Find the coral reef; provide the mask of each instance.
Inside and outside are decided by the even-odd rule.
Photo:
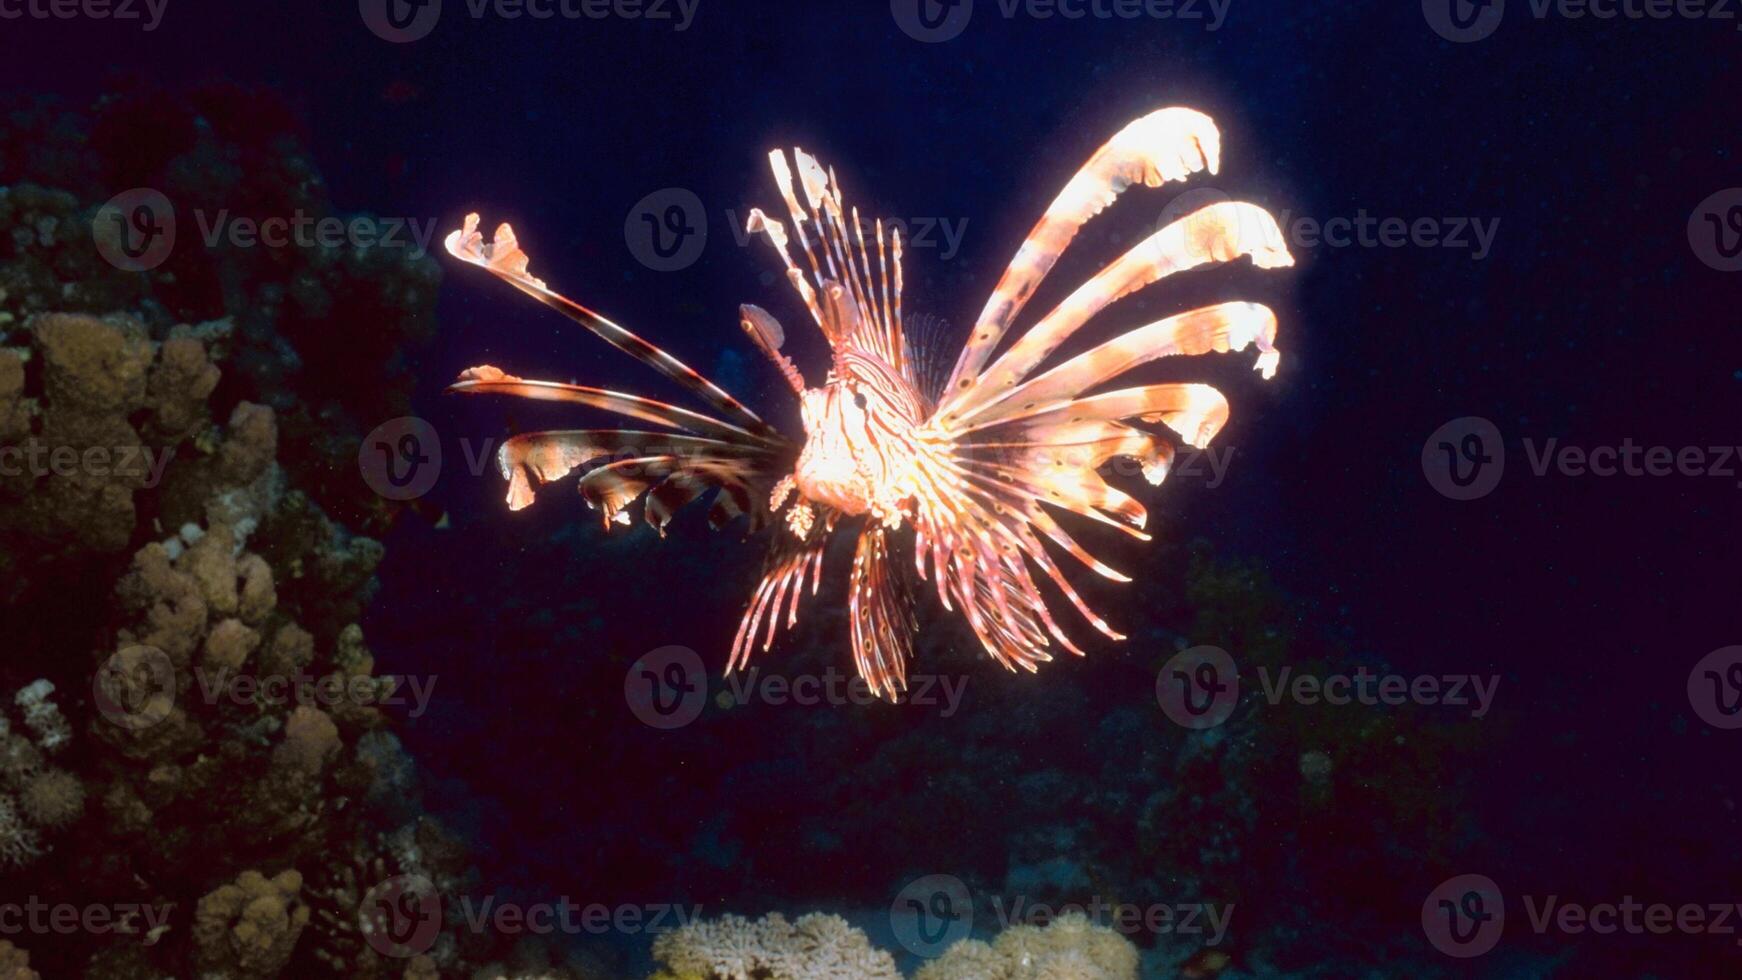
[[[0,980],[40,980],[40,975],[29,967],[29,955],[8,941],[0,940]]]
[[[299,937],[309,921],[310,910],[297,899],[303,881],[295,870],[287,870],[270,879],[253,870],[243,872],[234,883],[221,886],[199,900],[192,927],[193,939],[197,949],[196,964],[203,975],[219,975],[240,980],[266,980],[278,976],[288,961]]]
[[[789,922],[781,913],[770,913],[755,921],[728,914],[712,920],[697,920],[655,938],[653,954],[660,968],[649,980],[900,980],[901,976],[890,953],[873,947],[864,933],[833,914],[809,913]],[[957,942],[913,973],[913,980],[1137,980],[1140,960],[1136,946],[1112,930],[1094,923],[1080,911],[1061,915],[1045,926],[1014,924],[989,943],[971,938]]]
[[[779,913],[770,913],[755,922],[729,914],[715,920],[696,921],[655,938],[653,954],[664,968],[653,980],[900,980],[892,956],[871,946],[865,934],[834,914],[810,913],[790,922]]]
[[[231,394],[272,407],[291,455],[314,464],[303,470],[303,488],[340,520],[366,531],[378,530],[392,512],[347,473],[363,435],[383,421],[407,414],[411,382],[404,355],[433,334],[438,265],[408,235],[384,236],[379,218],[339,213],[301,144],[300,127],[272,93],[215,85],[173,94],[144,82],[130,83],[84,111],[49,100],[11,97],[0,104],[0,338],[42,312],[108,314],[126,310],[158,339],[176,325],[224,322],[231,367],[221,380],[190,343],[170,342],[153,363],[140,334],[105,340],[105,350],[89,352],[76,332],[64,338],[78,357],[101,355],[117,370],[110,382],[85,393],[103,408],[119,401],[148,403],[155,417],[143,438],[165,440],[199,428],[206,397],[221,382]],[[162,264],[139,273],[113,267],[98,252],[99,209],[117,190],[147,187],[164,195],[181,227],[176,244]],[[109,481],[64,486],[65,503],[41,509],[56,512],[75,503],[107,519],[88,528],[88,536],[118,549],[126,484]],[[291,238],[278,245],[225,231],[276,218],[309,226],[329,218],[357,231],[355,242]],[[17,373],[0,358],[0,443],[26,414],[9,395]],[[92,440],[120,434],[112,426],[78,430]]]
[[[0,598],[10,638],[0,673],[0,895],[104,909],[113,926],[94,933],[42,930],[28,938],[31,956],[0,943],[0,978],[84,976],[107,980],[184,976],[216,978],[467,976],[495,961],[536,964],[518,974],[580,975],[531,952],[514,959],[505,937],[447,926],[415,965],[376,953],[357,928],[368,889],[398,874],[423,875],[448,895],[478,886],[458,839],[420,812],[420,773],[389,730],[391,679],[381,677],[360,625],[384,550],[368,533],[385,529],[396,511],[356,477],[359,434],[404,411],[411,381],[398,365],[402,348],[430,330],[435,263],[400,248],[202,246],[192,234],[156,269],[128,272],[102,259],[97,210],[117,188],[152,186],[170,197],[190,227],[197,211],[245,216],[334,213],[287,120],[220,88],[177,97],[142,88],[103,100],[87,114],[12,98],[0,119]]]
[[[1136,946],[1109,928],[1093,924],[1083,913],[1069,913],[1044,926],[1018,924],[1000,933],[991,944],[972,939],[960,941],[915,973],[914,980],[1137,980],[1140,962]]]
[[[49,761],[49,757],[65,749],[72,737],[68,722],[51,699],[55,687],[44,678],[20,688],[13,699],[27,732],[16,732],[5,714],[0,711],[0,870],[25,866],[42,857],[49,850],[43,835],[68,827],[84,812],[84,791],[78,780]]]

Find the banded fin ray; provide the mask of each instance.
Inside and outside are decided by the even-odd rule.
[[[454,394],[505,395],[527,399],[581,404],[640,420],[730,441],[761,445],[773,452],[780,447],[766,445],[746,430],[714,418],[657,400],[604,389],[554,382],[529,380],[509,375],[489,364],[466,370],[447,390]]]
[[[602,458],[678,457],[696,468],[689,478],[702,480],[704,486],[715,485],[703,477],[702,463],[731,461],[758,462],[765,456],[759,449],[725,441],[657,432],[605,429],[541,431],[516,435],[505,441],[497,451],[497,467],[509,484],[508,499],[510,510],[517,511],[533,504],[537,488],[562,479],[573,471]],[[649,521],[662,529],[665,522]]]
[[[1182,181],[1198,171],[1219,172],[1221,137],[1213,121],[1203,113],[1181,107],[1162,108],[1131,122],[1098,149],[1063,188],[1028,235],[989,296],[947,381],[946,392],[970,387],[1021,310],[1082,227],[1134,183],[1156,188],[1166,181]]]
[[[592,310],[548,288],[544,281],[528,273],[528,258],[507,222],[498,226],[491,243],[485,244],[478,229],[479,214],[468,213],[461,229],[450,233],[443,244],[452,256],[483,268],[573,321],[579,323],[609,343],[684,387],[758,438],[774,442],[783,441],[779,433],[738,400],[671,354]]]
[[[953,390],[937,414],[941,425],[960,426],[971,420],[990,403],[1000,399],[1052,355],[1087,320],[1119,298],[1169,275],[1210,262],[1226,262],[1247,255],[1261,268],[1285,267],[1294,264],[1274,219],[1259,207],[1241,202],[1219,202],[1177,220],[1145,239],[1072,293],[993,362],[969,388]],[[1267,378],[1274,372],[1278,356],[1273,347],[1265,351],[1259,366]]]
[[[1191,310],[1131,330],[1082,353],[998,396],[959,424],[964,431],[976,431],[1010,419],[1055,410],[1082,396],[1090,389],[1150,361],[1170,356],[1239,351],[1252,344],[1261,352],[1256,367],[1267,379],[1275,372],[1278,356],[1274,343],[1278,323],[1274,312],[1262,304],[1234,301]]]
[[[858,537],[849,583],[848,613],[851,649],[858,672],[875,694],[893,699],[906,687],[906,668],[918,628],[913,609],[911,571],[893,559],[888,530],[875,523],[868,523]]]

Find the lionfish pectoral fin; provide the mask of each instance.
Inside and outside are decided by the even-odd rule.
[[[1067,297],[986,368],[971,388],[953,392],[940,417],[957,426],[969,425],[996,403],[1008,401],[1020,383],[1034,373],[1086,322],[1117,299],[1172,274],[1214,262],[1226,262],[1249,255],[1260,268],[1283,268],[1293,263],[1274,218],[1257,206],[1236,202],[1222,202],[1193,212],[1151,235]],[[1259,366],[1267,378],[1273,374],[1278,360],[1273,348],[1264,346]]]
[[[1051,616],[1032,572],[1037,568],[1097,630],[1116,640],[1124,638],[1092,610],[1054,562],[1049,543],[1107,579],[1130,581],[1086,551],[1052,513],[1063,510],[1146,539],[1147,510],[1135,499],[1108,484],[1100,468],[1112,459],[1135,459],[1147,481],[1159,484],[1173,464],[1176,450],[1163,434],[1140,429],[1134,423],[1161,423],[1190,445],[1204,447],[1228,420],[1227,400],[1209,385],[1163,384],[1094,393],[1134,367],[1159,357],[1258,348],[1257,369],[1268,379],[1277,369],[1275,314],[1256,303],[1225,303],[1180,314],[1121,334],[1043,373],[1036,374],[1082,324],[1119,298],[1178,271],[1249,256],[1260,269],[1293,264],[1275,219],[1255,205],[1227,201],[1199,209],[1155,232],[1071,294],[994,359],[1007,330],[1084,223],[1137,183],[1153,186],[1220,166],[1220,135],[1208,117],[1186,109],[1164,109],[1133,122],[1102,146],[1064,188],[1028,236],[986,302],[933,413],[920,430],[928,450],[919,462],[916,535],[921,576],[936,576],[940,599],[959,606],[989,654],[1007,667],[1030,669],[1047,659],[1051,639],[1079,653]]]
[[[570,384],[522,379],[487,365],[467,370],[448,390],[465,394],[494,394],[583,405],[677,430],[671,433],[604,430],[534,433],[508,440],[498,453],[498,465],[509,484],[509,508],[519,511],[533,503],[537,489],[609,454],[615,461],[583,475],[579,487],[588,504],[602,509],[607,528],[630,520],[625,508],[645,493],[644,518],[662,534],[674,511],[714,488],[721,492],[708,517],[717,527],[746,512],[755,528],[766,518],[760,506],[768,487],[787,466],[790,444],[742,403],[662,349],[551,289],[529,271],[529,258],[509,224],[500,225],[490,243],[484,243],[477,214],[469,214],[461,229],[447,236],[446,249],[457,258],[485,269],[678,383],[705,402],[719,417],[636,395]]]
[[[1213,121],[1201,112],[1181,107],[1162,108],[1132,122],[1099,148],[1060,192],[1026,238],[992,292],[970,335],[945,388],[949,394],[971,387],[1018,314],[1086,222],[1106,208],[1127,188],[1139,183],[1153,188],[1167,181],[1181,181],[1202,170],[1219,171],[1221,137]]]
[[[479,219],[476,213],[468,214],[461,229],[450,234],[444,243],[452,256],[483,268],[552,309],[684,387],[755,438],[773,444],[784,442],[778,433],[740,401],[672,355],[598,313],[548,288],[545,282],[528,273],[529,258],[520,245],[511,227],[504,222],[498,229],[492,242],[485,245],[478,230]]]

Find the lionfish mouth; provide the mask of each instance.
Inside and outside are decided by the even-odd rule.
[[[917,627],[913,595],[916,578],[930,581],[944,610],[959,610],[989,656],[1008,669],[1034,671],[1059,648],[1083,654],[1056,621],[1035,579],[1038,572],[1094,627],[1113,640],[1124,639],[1087,605],[1057,564],[1059,552],[1110,580],[1131,581],[1088,553],[1054,515],[1070,513],[1145,540],[1146,508],[1102,478],[1101,466],[1116,458],[1135,459],[1152,485],[1165,478],[1179,444],[1203,449],[1228,420],[1228,400],[1204,384],[1129,383],[1131,371],[1156,359],[1255,349],[1263,378],[1277,371],[1276,316],[1260,303],[1226,302],[1193,309],[1124,331],[1071,357],[1057,355],[1067,340],[1115,300],[1176,273],[1245,257],[1267,270],[1293,264],[1275,220],[1256,205],[1222,200],[1177,218],[1130,249],[1007,342],[1006,337],[1035,291],[1083,226],[1132,186],[1156,187],[1220,169],[1221,135],[1207,115],[1168,107],[1130,123],[1093,154],[1040,217],[987,300],[941,389],[927,382],[902,319],[901,235],[846,205],[835,175],[802,149],[769,157],[792,228],[753,208],[747,229],[772,245],[804,313],[828,336],[837,360],[857,358],[887,379],[885,401],[905,408],[875,413],[896,463],[867,470],[853,457],[795,462],[796,445],[737,399],[659,347],[553,290],[528,273],[528,258],[506,224],[485,244],[473,214],[446,240],[449,253],[490,272],[680,384],[707,407],[703,412],[617,391],[519,379],[488,366],[467,371],[452,391],[569,402],[631,418],[653,429],[585,429],[515,435],[497,453],[512,510],[531,505],[539,488],[580,470],[579,491],[611,523],[628,523],[630,505],[643,500],[643,518],[661,532],[677,509],[707,497],[716,528],[745,516],[753,533],[786,508],[727,660],[730,671],[771,645],[782,621],[794,627],[803,595],[818,592],[828,544],[838,531],[857,536],[847,581],[849,642],[858,672],[876,693],[894,699],[904,688]],[[780,350],[785,333],[773,315],[749,304],[740,309],[741,325],[801,399],[809,396],[798,368]],[[912,562],[893,558],[897,534],[912,536]]]

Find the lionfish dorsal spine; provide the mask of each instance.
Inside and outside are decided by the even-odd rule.
[[[823,166],[813,154],[795,146],[790,162],[785,151],[775,150],[768,155],[773,178],[792,220],[791,232],[758,209],[751,209],[747,230],[764,235],[775,248],[796,291],[837,352],[849,348],[876,355],[916,385],[908,341],[902,331],[902,243],[898,225],[886,229],[882,218],[873,219],[870,239],[858,208],[847,204],[834,169]],[[830,289],[839,288],[851,314],[834,307]],[[797,262],[787,245],[795,238],[805,256],[804,267]],[[874,242],[877,254],[874,262],[870,248]]]

